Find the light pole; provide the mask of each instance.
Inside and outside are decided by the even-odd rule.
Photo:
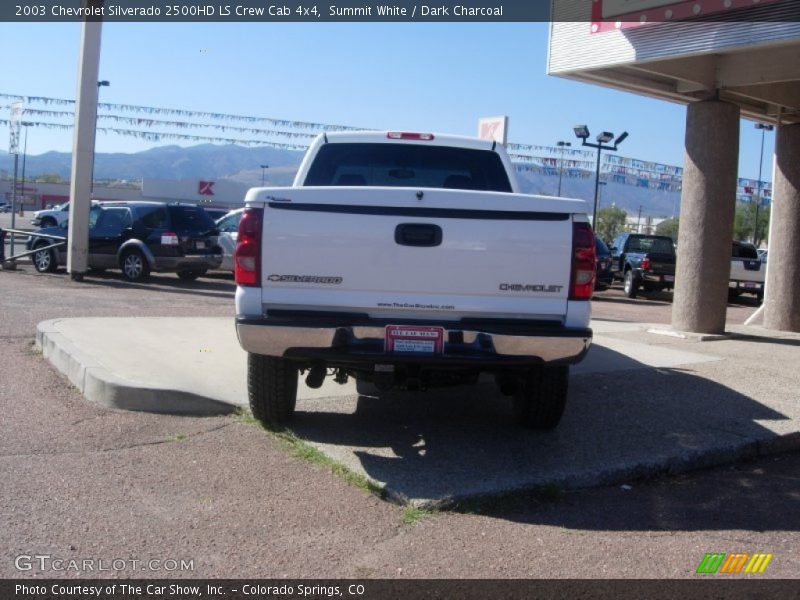
[[[594,197],[594,206],[592,220],[592,229],[596,231],[596,224],[598,203],[599,189],[600,160],[602,150],[617,151],[619,146],[629,135],[626,131],[621,134],[615,139],[613,133],[605,131],[596,136],[597,143],[590,143],[586,141],[590,134],[587,125],[579,125],[574,127],[574,132],[577,138],[582,139],[582,146],[592,147],[597,149],[596,173]],[[606,145],[612,140],[614,140],[613,145]]]
[[[93,146],[92,159],[91,179],[90,190],[90,198],[93,199],[94,175],[94,169],[96,148],[97,126],[98,115],[96,110],[95,119],[95,145]],[[102,80],[97,82],[98,90],[98,106],[99,104],[99,87],[106,87],[110,86],[110,82],[107,80]]]
[[[269,165],[260,165],[260,167],[262,170],[262,177],[261,186],[264,187],[265,183],[265,172],[268,167],[269,169]]]
[[[561,151],[560,155],[559,170],[559,179],[557,196],[561,196],[562,183],[563,171],[563,162],[565,147],[571,147],[571,142],[559,141],[558,140],[557,145]]]
[[[26,166],[27,144],[27,139],[28,127],[30,123],[22,121],[21,124],[25,129],[24,142],[23,149],[22,172],[22,186],[21,207],[21,211],[24,215],[25,191],[25,176]]]
[[[759,210],[761,202],[762,187],[761,176],[762,178],[763,156],[765,132],[774,130],[774,126],[770,124],[755,123],[755,128],[760,129],[762,134],[759,167],[759,172],[757,186],[757,193],[755,213],[755,218],[753,238],[753,243],[757,248],[759,243],[758,236],[758,222]]]

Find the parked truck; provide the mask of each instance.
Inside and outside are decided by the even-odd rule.
[[[567,399],[569,365],[581,361],[591,344],[590,305],[595,280],[595,244],[584,201],[520,194],[511,163],[503,147],[491,141],[423,133],[391,132],[325,133],[311,143],[291,188],[256,188],[249,190],[238,233],[234,264],[236,283],[236,329],[241,346],[248,352],[248,392],[253,415],[267,426],[276,427],[288,421],[294,414],[299,373],[311,388],[320,387],[327,375],[344,384],[351,376],[384,390],[395,387],[411,390],[476,382],[480,373],[491,373],[504,394],[513,396],[514,413],[521,424],[545,430],[557,426]]]
[[[676,256],[673,240],[667,236],[626,233],[616,235],[611,245],[611,268],[614,279],[622,280],[625,295],[630,298],[636,298],[641,288],[648,292],[667,290],[674,288]]]
[[[732,245],[732,253],[729,286],[729,300],[735,300],[741,293],[749,293],[754,294],[759,302],[763,301],[766,272],[766,263],[759,254],[755,246],[751,243],[734,241]]]

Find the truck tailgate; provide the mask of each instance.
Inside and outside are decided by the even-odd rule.
[[[585,202],[516,194],[437,189],[333,187],[254,189],[248,196],[249,205],[265,207],[262,243],[262,302],[266,309],[361,312],[372,317],[422,317],[434,319],[458,319],[478,314],[484,317],[561,320],[566,313],[569,288],[573,213],[585,213]]]

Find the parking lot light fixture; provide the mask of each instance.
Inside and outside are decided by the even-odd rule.
[[[265,183],[265,172],[269,167],[269,165],[259,165],[262,170],[262,175],[261,186],[264,187]]]
[[[587,125],[579,125],[574,128],[575,136],[582,140],[582,146],[591,147],[597,149],[597,153],[594,196],[594,202],[592,218],[592,229],[596,231],[596,224],[599,194],[600,178],[600,163],[602,150],[617,151],[619,146],[629,135],[626,130],[616,138],[612,132],[604,131],[596,137],[598,143],[591,143],[586,140],[590,135]],[[614,141],[613,145],[605,145],[613,139]]]
[[[581,139],[585,141],[590,135],[587,125],[578,125],[574,127],[574,132],[577,138]]]
[[[597,142],[603,144],[607,143],[614,139],[614,134],[610,132],[605,131],[601,133],[596,137]]]

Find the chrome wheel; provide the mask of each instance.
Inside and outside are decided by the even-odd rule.
[[[145,269],[143,258],[138,252],[131,252],[124,257],[122,270],[125,277],[130,280],[137,280],[141,278]]]
[[[38,272],[47,272],[51,271],[54,265],[54,261],[50,249],[44,249],[37,252],[33,255],[34,265]]]

